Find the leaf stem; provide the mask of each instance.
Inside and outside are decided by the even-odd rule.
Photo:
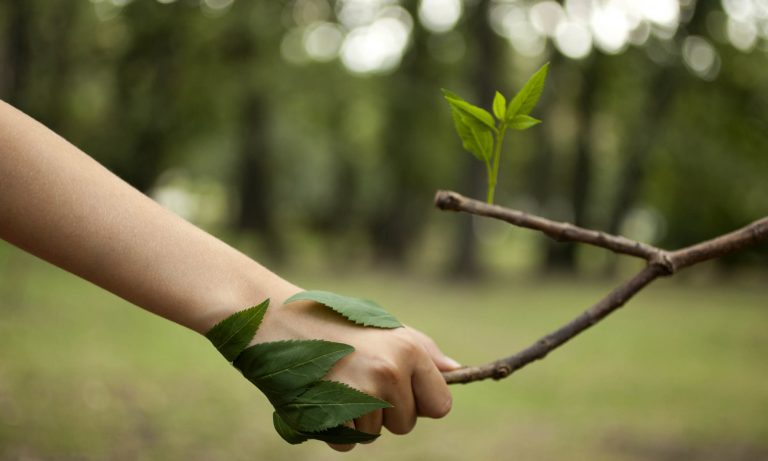
[[[494,148],[493,159],[493,164],[488,173],[488,183],[487,204],[493,204],[496,184],[497,184],[497,180],[499,168],[501,152],[505,135],[507,129],[507,125],[506,121],[502,121],[499,125],[498,131]]]
[[[493,200],[493,191],[496,184],[492,185],[493,170],[491,162],[491,159],[488,159],[484,162],[486,167],[488,187],[487,196],[487,201],[490,205]]]

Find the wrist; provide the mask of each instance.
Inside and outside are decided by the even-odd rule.
[[[195,307],[188,311],[192,314],[183,322],[186,326],[204,335],[215,325],[232,314],[252,306],[258,305],[266,299],[270,300],[270,308],[267,314],[277,306],[281,306],[285,300],[301,289],[251,260],[248,266],[225,277],[226,283],[220,285],[201,296]]]

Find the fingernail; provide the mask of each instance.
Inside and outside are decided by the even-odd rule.
[[[453,368],[460,368],[463,366],[459,362],[447,356],[444,356],[444,360],[447,365]]]

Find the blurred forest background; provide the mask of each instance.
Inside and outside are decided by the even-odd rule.
[[[532,114],[545,123],[507,138],[495,202],[671,248],[692,244],[768,215],[768,0],[0,0],[0,97],[38,119],[156,200],[304,286],[377,299],[395,314],[432,335],[448,353],[465,363],[481,363],[524,346],[597,300],[624,273],[638,265],[593,248],[551,242],[532,233],[433,209],[436,188],[484,198],[484,167],[461,148],[439,88],[449,89],[487,108],[497,88],[510,97],[544,61],[552,65],[542,101]],[[768,248],[764,245],[657,283],[629,307],[543,362],[506,381],[455,387],[455,411],[444,422],[421,422],[412,436],[388,437],[345,456],[351,459],[446,460],[486,459],[695,460],[768,460],[767,270]],[[317,444],[288,447],[272,432],[268,404],[202,340],[0,242],[0,460],[169,459],[337,459],[335,454]],[[459,277],[474,283],[445,283]]]
[[[546,60],[553,65],[543,101],[535,113],[545,124],[507,140],[497,202],[673,248],[717,235],[765,214],[768,205],[768,0],[541,1],[359,0],[234,1],[230,0],[92,1],[5,0],[0,3],[0,96],[45,123],[127,180],[178,213],[209,230],[243,236],[242,245],[270,264],[304,262],[308,250],[332,264],[366,261],[398,268],[426,261],[455,274],[476,277],[514,239],[506,229],[478,224],[463,216],[434,220],[431,199],[436,188],[451,189],[482,198],[485,172],[461,147],[439,90],[444,86],[487,108],[496,89],[510,95]],[[573,271],[612,271],[613,261],[588,250],[536,240],[517,253],[517,267]],[[730,258],[730,263],[766,263],[768,250]]]

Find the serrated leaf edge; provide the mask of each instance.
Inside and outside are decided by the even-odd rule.
[[[217,350],[223,354],[222,349],[245,328],[250,324],[254,317],[261,315],[262,319],[257,324],[252,337],[247,341],[249,342],[252,340],[259,328],[264,315],[269,306],[270,301],[269,297],[262,302],[258,304],[237,312],[223,319],[215,324],[206,334],[206,338],[210,340],[209,335],[229,319],[241,312],[253,310],[253,315],[248,317],[241,326],[222,342],[218,345],[214,344]],[[228,361],[233,362],[245,348],[243,348],[232,358],[226,357]]]
[[[352,322],[358,325],[375,328],[390,329],[399,328],[403,326],[401,322],[376,302],[365,298],[353,298],[322,290],[306,290],[295,294],[287,299],[284,303],[286,304],[302,300],[315,302],[324,306],[332,310]],[[350,317],[350,315],[340,310],[336,307],[325,302],[310,297],[312,293],[325,293],[346,298],[356,299],[368,303],[372,304],[375,308],[379,309],[397,323],[397,326],[381,326],[374,323],[367,322]],[[309,297],[302,297],[309,293]]]
[[[353,346],[342,343],[316,339],[311,339],[309,340],[283,340],[261,343],[252,345],[244,349],[241,353],[248,349],[258,348],[259,346],[267,344],[283,344],[287,345],[291,344],[308,343],[318,343],[338,345],[345,347],[317,356],[312,360],[308,360],[294,364],[290,368],[297,368],[312,362],[318,359],[343,352],[346,352],[333,363],[329,369],[339,360],[349,354],[356,350]],[[277,375],[277,374],[287,372],[288,368],[265,375],[262,375],[255,379],[265,379]],[[244,373],[239,367],[240,371]]]
[[[316,385],[323,383],[330,383],[341,386],[347,391],[362,395],[376,401],[368,403],[347,403],[343,402],[335,403],[323,403],[322,406],[326,407],[360,405],[381,405],[378,409],[392,408],[394,406],[386,401],[361,391],[341,382],[330,380],[320,380],[306,388],[305,393],[310,390]],[[340,421],[337,423],[329,425],[322,425],[310,430],[306,430],[298,429],[293,426],[281,416],[286,423],[295,430],[302,432],[310,432],[323,431],[334,427],[346,421]],[[284,403],[281,407],[291,405],[299,407],[306,406],[317,406],[320,405],[316,403],[310,404],[298,404],[294,402],[301,397],[304,393],[302,393],[291,402]],[[349,420],[356,418],[375,410],[369,410],[359,413],[352,411],[352,415]],[[280,408],[276,408],[275,410],[280,414]]]

